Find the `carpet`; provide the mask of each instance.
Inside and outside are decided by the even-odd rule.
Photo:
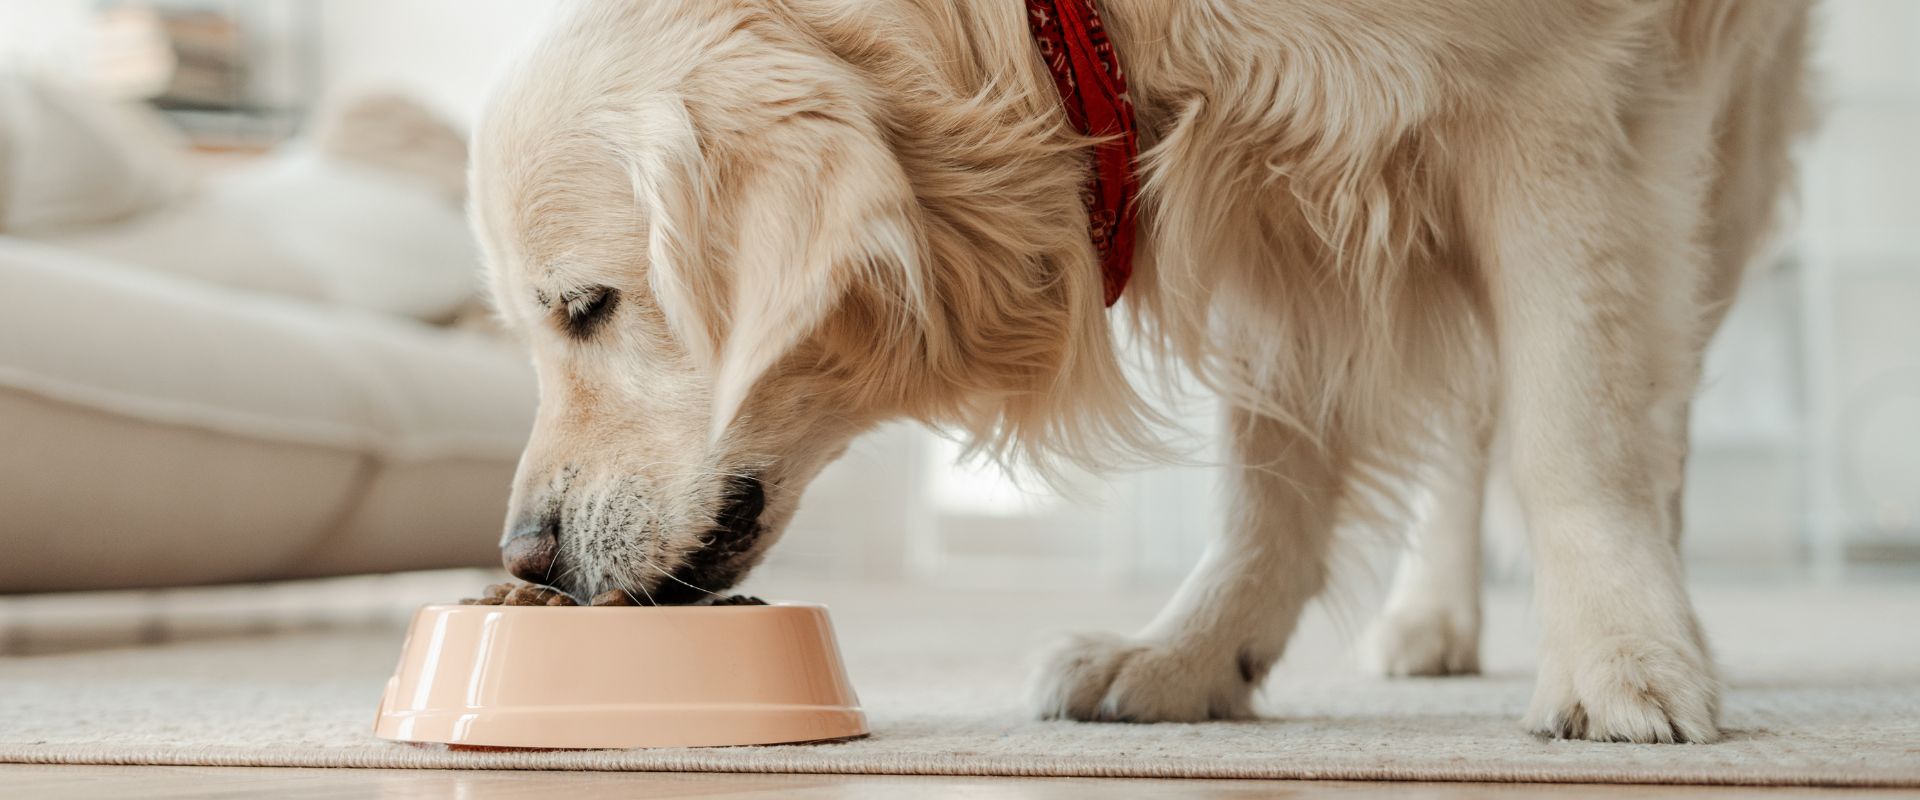
[[[1357,675],[1349,664],[1347,615],[1314,612],[1262,693],[1261,722],[1141,725],[1032,722],[1021,707],[1030,654],[1058,630],[1131,628],[1147,618],[1166,592],[1001,591],[763,583],[750,587],[764,594],[829,603],[874,735],[863,740],[819,745],[622,751],[467,752],[382,742],[369,734],[375,702],[401,642],[394,620],[360,607],[355,621],[181,638],[171,642],[0,658],[0,762],[44,763],[629,770],[976,775],[1519,781],[1765,785],[1920,786],[1920,585],[1896,584],[1831,587],[1705,586],[1696,596],[1729,680],[1722,743],[1657,746],[1536,741],[1516,723],[1529,697],[1533,639],[1524,594],[1505,590],[1490,597],[1483,677],[1390,681]]]

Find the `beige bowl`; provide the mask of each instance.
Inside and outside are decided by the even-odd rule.
[[[374,727],[377,737],[401,741],[526,748],[613,748],[771,744],[865,736],[867,723],[845,674],[825,607],[803,603],[760,606],[682,607],[552,607],[428,605],[415,614],[396,672],[387,685]]]

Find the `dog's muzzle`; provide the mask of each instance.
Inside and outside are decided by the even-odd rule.
[[[760,520],[767,503],[765,484],[755,475],[736,475],[729,479],[723,503],[712,528],[703,538],[708,544],[684,555],[681,565],[671,573],[631,576],[643,585],[659,582],[652,596],[660,603],[688,603],[703,599],[711,592],[722,592],[744,575],[761,534]],[[560,567],[562,527],[560,509],[565,505],[556,498],[544,498],[545,502],[528,504],[538,511],[523,511],[514,521],[501,544],[502,563],[511,575],[526,582],[547,585],[576,594],[555,577],[566,573]]]

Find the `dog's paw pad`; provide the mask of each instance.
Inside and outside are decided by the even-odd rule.
[[[1209,659],[1192,650],[1104,635],[1073,637],[1055,648],[1045,658],[1033,685],[1032,698],[1036,713],[1043,719],[1132,722],[1189,722],[1216,719],[1242,719],[1252,717],[1251,700],[1257,681],[1265,674],[1265,665],[1236,657]]]

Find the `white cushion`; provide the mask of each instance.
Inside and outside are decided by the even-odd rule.
[[[284,294],[332,304],[429,320],[448,320],[474,300],[480,288],[479,255],[461,209],[449,200],[443,188],[416,177],[328,156],[312,149],[297,148],[207,176],[202,191],[167,208],[117,224],[31,233],[32,238],[66,248],[224,286]]]
[[[377,315],[208,286],[0,236],[0,507],[7,510],[0,532],[0,592],[163,585],[492,563],[510,479],[536,405],[535,385],[523,352],[493,339]]]

